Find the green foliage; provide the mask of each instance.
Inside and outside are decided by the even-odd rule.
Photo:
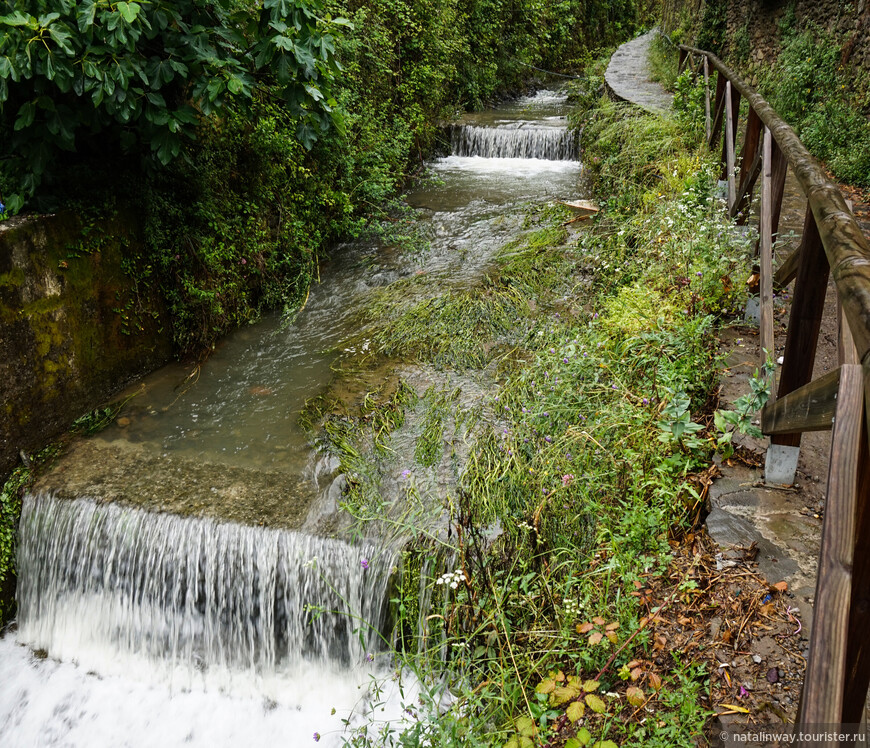
[[[649,66],[651,79],[659,82],[668,90],[673,91],[678,75],[679,65],[677,43],[673,36],[669,39],[662,34],[658,34],[654,37],[649,50]]]
[[[785,27],[782,50],[775,64],[761,73],[760,89],[780,115],[792,125],[803,142],[814,155],[825,162],[838,179],[859,186],[870,186],[870,119],[866,116],[868,87],[866,77],[855,79],[851,72],[840,66],[841,52],[835,40],[829,33],[814,25],[798,32],[790,24]]]
[[[16,213],[35,192],[42,176],[58,157],[58,152],[143,152],[164,166],[181,154],[186,139],[194,138],[201,120],[222,110],[227,103],[271,95],[285,102],[296,121],[296,135],[308,148],[337,114],[331,88],[337,70],[334,29],[341,21],[325,22],[319,0],[266,0],[261,7],[233,0],[161,0],[154,2],[95,0],[4,0],[0,5],[0,125],[4,146],[3,157],[20,177],[20,189],[7,198],[9,210]]]
[[[335,188],[327,163],[318,174],[313,172],[314,157],[320,148],[332,146],[321,142],[314,154],[306,152],[295,135],[292,119],[281,106],[268,102],[254,107],[253,114],[230,107],[222,119],[200,129],[200,139],[189,147],[190,163],[177,162],[152,177],[144,194],[146,255],[130,259],[131,275],[140,283],[158,282],[171,309],[176,343],[180,351],[200,352],[232,328],[254,321],[264,310],[277,308],[291,311],[301,303],[316,272],[317,256],[323,246],[352,227],[347,193]]]
[[[40,465],[54,456],[58,450],[57,445],[50,445],[26,460],[26,464],[19,465],[8,475],[0,488],[0,627],[14,615],[14,601],[4,599],[6,593],[13,589],[16,571],[17,531],[22,505],[23,495],[33,482],[36,470]]]
[[[703,14],[697,36],[697,48],[708,50],[718,55],[723,49],[727,27],[727,14],[728,4],[727,0],[707,0],[704,4]]]

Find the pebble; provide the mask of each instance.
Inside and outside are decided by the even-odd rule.
[[[762,658],[760,655],[756,654],[752,656],[753,661],[757,664],[759,664],[762,662]]]
[[[777,668],[770,668],[767,673],[767,678],[768,682],[772,683],[776,683],[779,679],[779,674]]]

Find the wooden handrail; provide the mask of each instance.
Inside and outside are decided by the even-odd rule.
[[[870,341],[870,245],[854,218],[837,186],[830,181],[816,160],[809,152],[792,129],[779,115],[768,102],[714,54],[686,45],[679,45],[680,50],[705,57],[709,62],[748,102],[751,107],[771,132],[772,136],[784,154],[808,200],[816,222],[843,308],[844,315],[848,321],[861,362],[869,365]]]
[[[870,564],[870,456],[868,430],[870,379],[870,245],[840,193],[792,130],[758,93],[710,52],[680,44],[681,68],[693,69],[692,56],[701,55],[705,63],[705,123],[709,121],[709,65],[717,71],[715,119],[707,129],[709,146],[716,149],[724,111],[726,122],[721,158],[728,187],[729,215],[739,218],[751,195],[760,163],[761,195],[759,256],[761,321],[759,338],[765,356],[774,353],[772,285],[795,284],[777,399],[772,397],[761,413],[762,430],[775,445],[798,447],[802,432],[833,428],[827,485],[827,499],[816,587],[814,623],[798,721],[801,726],[857,723],[861,718],[870,679]],[[808,200],[801,243],[774,275],[772,268],[773,242],[778,228],[786,171],[790,166]],[[830,274],[838,296],[839,368],[812,381],[813,366]],[[740,95],[747,99],[750,109],[738,180],[734,146]],[[835,742],[825,737],[813,745],[834,748]]]

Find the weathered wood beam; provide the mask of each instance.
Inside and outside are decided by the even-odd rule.
[[[720,73],[718,73],[717,78],[714,102],[714,116],[710,136],[708,140],[708,145],[711,149],[717,141],[720,134],[724,117],[725,103],[726,76]]]
[[[828,261],[822,245],[812,211],[807,207],[801,241],[796,253],[796,278],[786,339],[783,364],[780,374],[778,395],[782,397],[804,386],[811,380],[827,290],[829,273]],[[788,446],[800,446],[801,433],[773,435],[772,443]]]
[[[870,402],[867,397],[870,381],[865,370],[865,403],[864,424],[858,453],[859,459],[856,490],[857,494],[857,511],[852,568],[852,589],[848,632],[846,646],[846,677],[844,685],[844,700],[841,721],[845,723],[858,723],[862,720],[870,676],[870,637],[866,636],[870,628],[870,541],[870,454],[868,450],[868,425],[867,408]]]
[[[774,273],[774,289],[784,289],[796,276],[802,247],[798,246]]]
[[[709,144],[711,133],[711,107],[710,96],[709,73],[709,63],[705,55],[703,58],[703,63],[705,87],[705,134]]]
[[[761,203],[760,238],[760,331],[759,331],[762,365],[765,363],[767,356],[774,356],[773,294],[772,289],[773,280],[772,261],[772,231],[771,182],[772,136],[769,129],[765,128],[763,144],[762,193]],[[775,391],[771,385],[771,399],[775,398]]]
[[[859,451],[864,413],[864,372],[861,366],[842,366],[829,465],[827,499],[817,580],[809,658],[804,684],[799,725],[839,724],[843,719],[844,687],[847,669],[847,637],[849,625],[849,609],[853,582],[852,571],[857,511],[857,473],[861,457]],[[832,746],[840,743],[824,741],[813,745]]]
[[[738,179],[737,197],[729,212],[732,218],[736,216],[748,206],[755,183],[760,173],[761,165],[761,144],[762,122],[756,113],[750,107],[741,155],[741,164]],[[748,216],[744,215],[739,221],[741,225],[745,223]]]
[[[735,146],[737,126],[736,113],[739,109],[739,94],[737,95],[736,108],[730,80],[726,84],[726,122],[725,155],[726,177],[728,189],[728,197],[727,204],[730,211],[736,200],[735,165]]]
[[[831,430],[837,406],[840,375],[840,367],[765,406],[761,412],[761,431],[767,435],[790,434],[814,431]]]

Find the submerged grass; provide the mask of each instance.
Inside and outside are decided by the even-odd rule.
[[[509,340],[516,354],[502,362],[500,387],[485,402],[463,408],[456,390],[435,387],[403,406],[413,420],[414,469],[408,471],[407,501],[425,503],[415,477],[452,463],[456,480],[439,494],[450,528],[407,563],[394,601],[396,656],[424,684],[403,725],[368,724],[347,738],[348,745],[567,747],[595,745],[693,746],[709,714],[701,698],[708,675],[684,652],[666,651],[644,626],[659,610],[639,591],[668,568],[672,539],[695,525],[703,509],[691,475],[707,466],[716,441],[709,416],[718,363],[712,331],[742,303],[740,278],[747,268],[753,239],[729,223],[717,195],[716,167],[686,116],[665,120],[600,101],[584,122],[585,161],[602,194],[602,210],[588,228],[569,234],[560,208],[530,214],[526,233],[500,250],[486,281],[473,288],[434,287],[415,278],[378,291],[370,308],[365,336],[375,350],[388,356],[456,370],[487,367],[494,344]],[[360,520],[379,521],[383,504],[367,517],[358,508],[384,501],[375,469],[397,442],[384,441],[385,452],[364,449],[379,427],[360,434],[360,423],[338,418],[326,425],[352,483],[346,504]],[[687,577],[680,594],[695,583]]]

